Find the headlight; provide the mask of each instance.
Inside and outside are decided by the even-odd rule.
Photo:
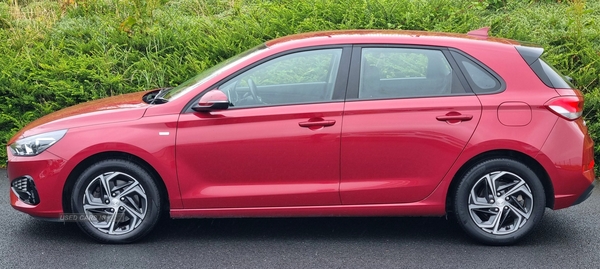
[[[64,130],[54,131],[23,138],[18,140],[9,146],[11,150],[13,155],[20,156],[33,156],[38,155],[58,141],[67,133],[67,129]]]

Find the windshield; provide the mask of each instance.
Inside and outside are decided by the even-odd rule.
[[[262,44],[255,47],[237,55],[230,58],[210,68],[203,71],[197,75],[174,88],[167,92],[162,98],[169,100],[173,100],[178,98],[184,95],[191,90],[202,84],[242,61],[250,57],[254,54],[263,49],[267,48],[265,44]]]

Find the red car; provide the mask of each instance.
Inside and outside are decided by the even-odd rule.
[[[545,208],[562,209],[585,201],[594,187],[593,143],[582,118],[583,95],[539,57],[544,49],[520,45],[517,41],[488,37],[486,28],[465,34],[367,30],[307,33],[274,39],[205,71],[178,87],[116,96],[70,107],[37,119],[15,135],[8,143],[8,175],[12,188],[10,198],[13,208],[36,217],[76,222],[86,234],[101,242],[120,243],[136,241],[151,231],[161,216],[174,218],[352,216],[454,216],[466,233],[484,244],[510,245],[527,235],[542,218]]]

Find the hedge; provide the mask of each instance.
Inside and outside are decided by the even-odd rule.
[[[594,139],[600,137],[600,122],[597,115],[600,110],[599,74],[600,66],[600,28],[598,24],[600,1],[520,0],[282,0],[275,1],[243,0],[44,0],[1,0],[0,5],[0,68],[0,140],[4,145],[15,132],[34,119],[67,106],[94,99],[152,88],[174,86],[210,66],[269,39],[302,32],[337,29],[397,29],[453,32],[462,33],[485,26],[491,26],[491,35],[539,44],[546,49],[544,57],[566,75],[571,76],[586,96],[585,118]],[[0,150],[0,159],[6,159],[6,151]],[[600,152],[600,142],[596,149],[598,159]]]

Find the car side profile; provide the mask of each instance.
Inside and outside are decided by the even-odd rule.
[[[595,186],[593,144],[582,116],[584,96],[540,57],[544,51],[512,40],[488,37],[487,27],[464,34],[385,30],[356,30],[304,33],[271,40],[204,71],[177,87],[128,94],[87,102],[52,113],[27,125],[8,142],[8,177],[11,182],[10,202],[14,208],[38,218],[63,221],[73,215],[83,232],[102,243],[132,243],[150,232],[161,218],[359,216],[453,216],[468,235],[483,244],[506,245],[517,243],[541,221],[545,208],[560,209],[575,205],[587,199]]]

